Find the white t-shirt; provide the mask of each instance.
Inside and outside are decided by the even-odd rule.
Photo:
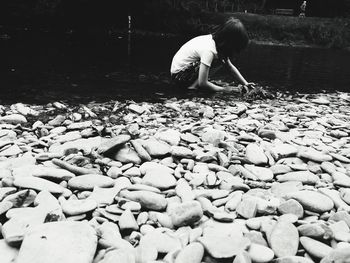
[[[207,34],[209,35],[204,35],[196,37],[190,40],[183,45],[178,51],[173,58],[171,66],[171,75],[178,72],[185,68],[192,63],[199,61],[204,64],[210,67],[212,62],[214,58],[217,58],[217,53],[216,46],[211,34]]]

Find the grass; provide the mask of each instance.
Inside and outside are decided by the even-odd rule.
[[[326,18],[308,17],[302,18],[296,17],[269,15],[261,15],[245,13],[204,13],[200,15],[200,19],[194,20],[192,18],[192,27],[197,28],[197,31],[207,31],[215,24],[230,16],[234,16],[242,21],[246,27],[250,35],[251,39],[258,41],[267,41],[275,43],[292,44],[313,45],[331,48],[350,48],[350,18]]]

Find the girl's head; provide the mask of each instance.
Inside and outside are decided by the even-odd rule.
[[[249,38],[244,26],[240,20],[234,18],[230,18],[221,25],[217,27],[216,31],[212,34],[215,42],[219,57],[222,58],[226,58],[231,56],[242,51],[247,46],[249,42]]]

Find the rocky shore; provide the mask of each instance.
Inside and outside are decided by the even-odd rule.
[[[42,105],[26,105],[19,103],[0,107],[0,251],[1,263],[74,263],[142,263],[163,262],[172,263],[229,262],[240,263],[257,262],[300,263],[323,262],[350,262],[350,95],[346,93],[304,95],[281,95],[277,98],[251,102],[196,98],[191,100],[169,99],[161,103],[109,102],[74,106],[59,102]]]

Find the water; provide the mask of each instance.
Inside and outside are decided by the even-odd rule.
[[[25,102],[30,103],[45,103],[58,100],[82,102],[89,101],[102,101],[131,99],[136,101],[145,100],[150,101],[173,97],[211,96],[206,93],[201,93],[176,89],[169,84],[169,69],[172,56],[186,39],[163,37],[132,37],[128,46],[128,37],[115,34],[89,38],[67,33],[49,33],[25,31],[12,32],[9,39],[0,40],[0,73],[1,103]],[[350,91],[350,52],[338,50],[260,45],[252,45],[234,61],[248,81],[254,82],[281,90],[304,92],[315,92],[340,90],[345,91]],[[224,70],[219,70],[214,77],[222,79],[231,80]]]

